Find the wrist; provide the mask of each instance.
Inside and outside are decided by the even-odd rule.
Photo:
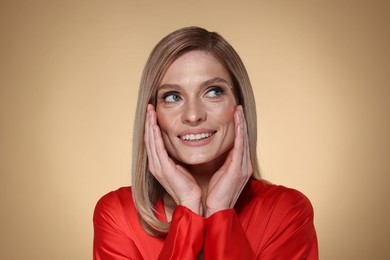
[[[179,205],[183,206],[187,208],[193,212],[197,214],[202,216],[203,214],[203,209],[202,205],[200,201],[194,201],[192,202],[183,202],[179,204]]]
[[[222,206],[218,207],[210,208],[207,207],[205,208],[204,217],[207,218],[216,213],[224,210],[228,210],[232,208],[231,207],[227,207]]]
[[[209,217],[218,211],[219,210],[211,209],[206,209],[205,212],[204,217],[207,218]]]

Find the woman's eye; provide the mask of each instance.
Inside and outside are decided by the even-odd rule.
[[[163,96],[163,101],[167,103],[171,103],[176,102],[181,100],[181,97],[176,93],[168,93]]]
[[[219,87],[213,87],[207,91],[205,96],[208,97],[213,98],[221,96],[224,92],[223,88]]]

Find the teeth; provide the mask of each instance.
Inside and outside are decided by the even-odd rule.
[[[179,137],[183,140],[190,141],[195,141],[210,137],[213,134],[211,133],[202,133],[200,134],[189,134]]]

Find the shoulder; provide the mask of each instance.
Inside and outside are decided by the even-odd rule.
[[[122,187],[110,192],[101,197],[96,204],[93,217],[95,224],[96,222],[119,221],[123,217],[136,213],[135,208],[133,201],[131,187]]]
[[[96,205],[96,208],[105,207],[110,207],[114,208],[117,207],[121,207],[121,205],[125,204],[130,201],[131,203],[132,201],[132,196],[131,187],[122,187],[114,191],[112,191],[106,194],[99,199]]]
[[[259,198],[265,198],[284,202],[289,203],[299,200],[303,200],[308,201],[308,198],[301,192],[295,189],[279,185],[272,184],[263,180],[254,179],[250,179],[247,187],[249,192],[251,196]]]
[[[309,199],[301,192],[295,189],[294,189],[279,185],[271,184],[263,180],[251,179],[248,184],[246,189],[245,200],[251,203],[253,206],[258,207],[272,211],[276,214],[286,214],[289,212],[294,211],[299,212],[308,216],[313,215],[313,210],[312,205]]]

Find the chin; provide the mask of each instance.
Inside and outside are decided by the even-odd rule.
[[[184,158],[186,159],[181,158],[179,161],[187,165],[199,165],[207,163],[211,161],[210,158],[211,157],[206,158],[202,157],[198,158],[200,157],[195,157],[193,158]]]
[[[220,147],[223,149],[215,149],[215,147],[203,147],[199,148],[179,149],[178,148],[174,149],[167,149],[170,157],[175,161],[182,164],[187,165],[202,165],[211,163],[214,164],[219,164],[225,161],[228,152],[233,146],[233,144],[229,145],[230,146]]]
[[[199,151],[200,152],[189,154],[182,154],[178,157],[177,161],[178,161],[186,165],[204,165],[210,163],[214,164],[215,163],[220,164],[222,159],[222,161],[224,161],[227,155],[226,151],[221,153],[216,153],[212,154]]]

